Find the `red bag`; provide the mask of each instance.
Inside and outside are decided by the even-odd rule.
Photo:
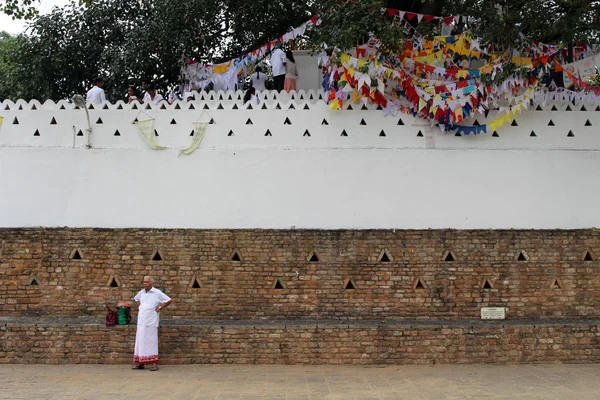
[[[116,310],[112,310],[107,304],[106,306],[107,310],[106,319],[106,327],[115,326],[117,322],[117,312]]]

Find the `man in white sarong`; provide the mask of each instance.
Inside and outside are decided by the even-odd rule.
[[[144,276],[143,283],[144,288],[134,298],[139,307],[137,322],[137,328],[133,360],[134,364],[132,369],[144,369],[144,364],[151,364],[150,371],[157,371],[158,353],[158,332],[160,311],[173,302],[171,298],[158,289],[153,287],[153,278],[149,276]]]

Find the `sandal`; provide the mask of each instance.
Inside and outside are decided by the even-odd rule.
[[[150,370],[151,371],[158,371],[158,366],[155,365],[151,367]]]
[[[141,370],[145,368],[143,364],[137,364],[139,365],[134,365],[132,366],[132,370]]]

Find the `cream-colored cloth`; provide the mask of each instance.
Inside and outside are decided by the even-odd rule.
[[[180,151],[179,155],[183,154],[188,155],[192,154],[200,145],[202,141],[205,134],[208,123],[204,122],[194,122],[194,132],[192,141],[188,147]]]
[[[156,138],[154,128],[154,118],[146,120],[134,122],[136,127],[141,136],[152,149],[157,150],[162,150],[167,149],[167,147],[161,146],[156,143]]]

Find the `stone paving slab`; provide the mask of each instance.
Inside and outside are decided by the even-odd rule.
[[[147,370],[134,371],[127,366],[85,365],[48,366],[44,365],[0,365],[0,399],[58,399],[62,400],[87,399],[165,399],[182,400],[205,399],[225,400],[278,399],[288,400],[343,399],[369,400],[414,399],[456,400],[461,399],[517,399],[522,400],[545,399],[600,399],[600,365],[458,365],[369,367],[335,366],[186,365],[182,366],[168,365],[155,372]]]

